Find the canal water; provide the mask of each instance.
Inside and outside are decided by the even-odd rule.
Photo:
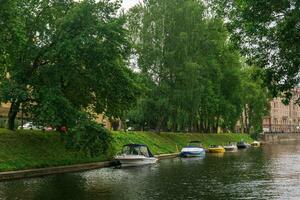
[[[300,145],[292,142],[274,145],[269,145],[259,148],[253,148],[235,153],[226,153],[223,155],[208,155],[204,158],[200,159],[179,159],[181,158],[159,161],[156,165],[123,169],[109,168],[96,170],[80,173],[74,173],[36,178],[4,182],[0,182],[0,199],[7,200],[102,200],[150,200],[154,199],[181,200],[195,199],[212,200],[224,199],[228,200],[235,199],[300,199]]]

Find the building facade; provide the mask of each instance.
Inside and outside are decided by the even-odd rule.
[[[1,105],[0,103],[0,117],[4,117],[2,118],[7,117],[9,111],[10,105],[11,104],[6,104],[2,103]]]
[[[298,104],[296,102],[298,98],[299,100],[300,94],[300,88],[298,88],[293,90],[293,96],[289,104],[287,105],[283,104],[282,102],[282,98],[276,98],[271,101],[270,102],[270,110],[269,115],[264,118],[263,121],[263,128],[264,132],[300,132],[300,108]]]

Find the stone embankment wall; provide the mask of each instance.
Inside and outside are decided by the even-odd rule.
[[[82,171],[98,169],[102,168],[115,166],[117,165],[116,161],[106,161],[108,162],[104,162],[90,163],[73,165],[63,166],[34,169],[22,170],[16,171],[0,172],[0,181],[10,180],[15,179],[29,178],[43,176],[57,174],[65,173],[78,172]],[[178,153],[171,153],[169,154],[162,154],[154,156],[160,160],[166,159],[178,157]]]
[[[293,141],[300,140],[300,133],[265,133],[261,138],[262,141],[266,143],[273,143],[285,141]]]

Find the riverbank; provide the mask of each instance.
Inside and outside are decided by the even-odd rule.
[[[161,134],[142,132],[113,132],[114,141],[113,148],[109,150],[107,155],[102,155],[98,157],[92,158],[87,157],[84,153],[66,149],[64,143],[61,139],[59,133],[53,132],[29,131],[18,131],[12,132],[5,129],[0,129],[0,171],[22,170],[27,169],[51,167],[98,162],[111,160],[112,156],[117,152],[121,150],[122,146],[127,143],[142,143],[147,144],[154,154],[164,154],[177,152],[191,140],[198,140],[202,141],[203,145],[207,147],[212,144],[225,144],[231,141],[239,141],[243,139],[248,142],[252,141],[249,135],[241,134],[202,134],[168,133],[161,133]]]
[[[210,134],[188,133],[163,133],[157,134],[159,133],[139,132],[114,132],[113,134],[114,140],[115,138],[114,147],[117,149],[121,149],[124,144],[133,143],[138,143],[147,144],[153,153],[156,154],[172,153],[180,151],[182,147],[186,146],[190,141],[201,141],[205,149],[211,145],[224,145],[230,142],[237,142],[243,140],[250,143],[253,141],[249,135],[245,134],[238,134],[234,133],[228,134]]]
[[[113,161],[106,161],[102,162],[97,162],[81,164],[69,165],[53,167],[49,167],[32,169],[20,170],[12,171],[0,172],[0,182],[2,181],[9,180],[27,178],[37,177],[49,175],[66,173],[79,172],[90,170],[117,166],[117,162]],[[162,154],[155,156],[160,160],[169,159],[174,158],[178,156],[178,153],[175,153],[171,154]]]

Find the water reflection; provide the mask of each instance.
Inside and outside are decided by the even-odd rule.
[[[60,175],[29,179],[13,181],[6,182],[0,183],[0,199],[34,199],[38,200],[43,199],[47,200],[50,199],[72,199],[76,200],[85,198],[85,188],[81,186],[85,185],[85,181],[83,177],[75,174],[64,174]],[[72,192],[76,190],[76,193]]]
[[[109,168],[81,173],[77,173],[14,181],[0,183],[0,199],[22,199],[27,200],[31,199],[62,200],[91,200],[106,199],[110,200],[123,199],[221,199],[297,199],[300,195],[300,147],[295,143],[288,143],[274,146],[269,145],[262,148],[255,148],[233,153],[226,153],[221,156],[208,154],[203,158],[182,159],[178,158],[174,159],[161,161],[155,165],[141,167],[127,168]]]

